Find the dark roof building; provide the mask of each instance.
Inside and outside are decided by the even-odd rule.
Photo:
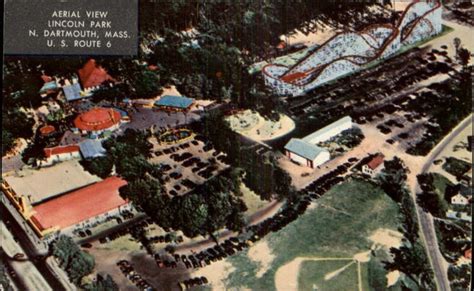
[[[157,101],[153,104],[157,107],[165,109],[178,110],[185,110],[189,108],[194,102],[194,99],[181,96],[168,95],[164,95]]]
[[[72,83],[74,84],[67,85],[62,87],[66,100],[69,102],[81,99],[88,96],[82,95],[81,94],[81,88],[79,83]]]
[[[97,140],[85,139],[87,140],[85,140],[79,144],[80,151],[84,159],[89,159],[104,156],[106,152],[106,151],[103,147],[101,141]]]

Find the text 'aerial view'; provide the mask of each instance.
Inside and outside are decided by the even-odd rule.
[[[2,106],[2,170],[0,198],[0,291],[134,291],[226,291],[384,291],[463,291],[472,290],[472,180],[474,52],[474,0],[27,0],[4,0]]]

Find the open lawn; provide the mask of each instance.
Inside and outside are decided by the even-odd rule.
[[[242,183],[240,187],[240,188],[242,195],[242,199],[245,203],[248,209],[245,213],[247,217],[252,215],[253,214],[261,208],[268,204],[270,202],[261,199],[255,192],[251,190],[243,183]]]
[[[117,250],[122,251],[140,251],[142,247],[140,243],[133,238],[130,234],[127,234],[107,243],[103,244],[97,244],[97,248],[99,249],[117,251]]]
[[[301,264],[300,268],[300,272],[298,276],[298,286],[299,290],[313,290],[315,289],[323,291],[337,291],[341,290],[350,291],[358,291],[358,277],[357,262],[348,260],[350,261],[306,261]]]
[[[232,257],[228,260],[233,266],[232,270],[224,281],[227,288],[249,288],[255,290],[276,290],[279,284],[293,283],[296,290],[300,267],[301,257],[320,258],[350,258],[344,264],[348,263],[357,254],[362,254],[368,259],[370,248],[378,248],[387,249],[388,245],[384,245],[384,240],[379,238],[375,239],[373,235],[382,229],[396,230],[398,223],[398,206],[377,186],[365,181],[357,180],[351,180],[335,186],[326,194],[316,202],[316,207],[310,207],[305,214],[279,232],[270,234],[260,242],[252,247],[248,251]],[[252,255],[258,252],[252,248],[263,249],[268,248],[264,251],[272,254],[271,261],[261,262]],[[340,280],[339,290],[349,290],[354,287],[352,281]],[[367,272],[362,270],[362,286],[367,286],[368,276]],[[277,272],[283,265],[285,272]]]

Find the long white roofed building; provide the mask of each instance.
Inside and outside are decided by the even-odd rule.
[[[352,120],[350,116],[346,116],[326,126],[303,138],[292,138],[285,146],[285,152],[287,157],[298,164],[312,168],[315,168],[330,160],[330,154],[327,149],[317,146],[316,144],[327,140],[339,134],[345,130],[352,128]]]

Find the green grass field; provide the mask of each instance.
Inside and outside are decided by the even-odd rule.
[[[235,267],[235,271],[229,274],[226,283],[228,288],[249,288],[253,290],[275,290],[274,276],[278,268],[298,257],[304,256],[313,257],[351,257],[355,254],[369,250],[373,243],[367,237],[380,228],[385,228],[397,230],[398,220],[398,206],[377,186],[365,181],[353,180],[335,186],[321,198],[317,200],[318,206],[312,209],[308,209],[306,213],[277,233],[272,233],[263,239],[269,246],[274,257],[270,267],[260,278],[255,277],[260,265],[248,257],[246,252],[230,258],[229,262]],[[363,281],[363,286],[368,286],[367,279],[371,274],[364,269],[362,273]],[[339,290],[351,290],[352,283],[348,282],[346,286],[342,283]],[[305,279],[303,274],[301,280],[310,282],[310,279]]]
[[[256,193],[249,189],[246,185],[242,183],[240,189],[242,193],[242,199],[245,203],[248,209],[245,213],[245,216],[248,217],[255,213],[257,211],[261,208],[268,204],[270,202],[262,200]]]
[[[338,291],[342,290],[349,291],[358,291],[358,278],[357,263],[353,261],[307,261],[301,264],[298,280],[298,286],[299,290],[311,290],[316,289],[319,291]],[[338,271],[336,270],[340,270],[342,271],[332,278],[324,278],[332,272]]]

